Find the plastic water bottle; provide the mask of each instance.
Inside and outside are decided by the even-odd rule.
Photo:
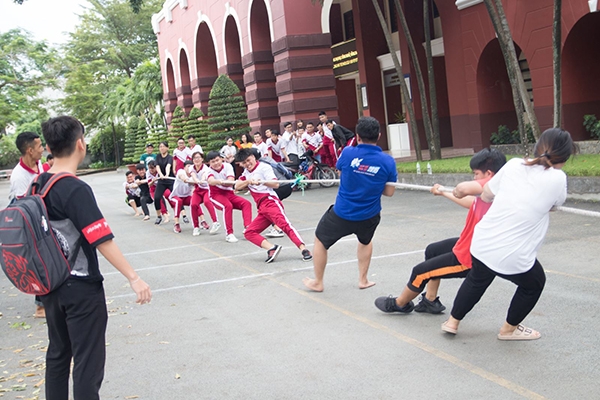
[[[421,170],[420,163],[417,162],[416,166],[417,174],[421,174]]]
[[[427,172],[430,176],[432,173],[432,169],[430,163],[427,163]]]

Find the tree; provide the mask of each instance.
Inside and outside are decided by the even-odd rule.
[[[127,124],[125,140],[124,153],[123,161],[127,163],[132,163],[136,161],[135,154],[135,150],[139,120],[137,117],[131,117]]]
[[[13,168],[18,162],[21,155],[15,144],[16,135],[7,135],[0,137],[0,169]]]
[[[171,149],[175,149],[177,145],[178,138],[182,137],[184,133],[184,127],[187,120],[184,110],[179,106],[177,106],[174,111],[172,117],[171,124],[171,128],[169,132],[169,146]]]
[[[154,148],[158,150],[159,143],[163,141],[168,141],[167,133],[163,118],[157,113],[154,113],[152,119],[151,118],[150,133],[148,139],[148,143],[153,144]]]
[[[139,158],[145,151],[145,147],[148,142],[148,134],[146,121],[142,118],[138,118],[138,123],[136,132],[136,136],[135,155],[136,160],[139,160]]]
[[[213,133],[209,137],[208,149],[217,150],[223,145],[227,136],[239,137],[244,133],[250,132],[247,110],[243,97],[239,93],[240,91],[237,85],[226,75],[222,74],[216,80],[210,92],[209,99],[208,113],[209,117],[208,124],[210,129]]]
[[[46,88],[53,88],[57,86],[57,79],[60,73],[60,65],[57,51],[48,45],[45,41],[37,42],[31,39],[31,34],[18,28],[0,34],[0,136],[5,135],[7,125],[17,125],[28,122],[35,122],[31,118],[32,114],[42,118],[47,117],[46,105],[47,101],[42,95],[42,91]]]
[[[441,159],[441,150],[439,124],[437,101],[437,91],[436,87],[434,69],[431,42],[430,14],[429,5],[430,0],[423,0],[423,9],[424,27],[425,39],[426,61],[428,76],[430,108],[431,113],[432,131],[433,137],[436,142],[436,155],[438,159]]]
[[[526,126],[522,114],[524,109],[532,129],[534,137],[538,139],[540,135],[540,129],[520,68],[512,37],[501,0],[484,0],[487,9],[497,36],[507,69],[508,75],[512,90],[520,135],[526,153],[527,151],[527,139]]]
[[[208,143],[210,132],[208,128],[208,124],[206,119],[199,119],[204,117],[203,112],[198,108],[194,107],[190,112],[188,119],[184,127],[184,136],[186,137],[191,134],[195,136],[197,142],[202,146],[206,146]]]
[[[562,112],[561,99],[562,92],[561,71],[561,47],[562,43],[561,36],[561,30],[562,0],[554,0],[553,25],[553,59],[554,81],[554,88],[553,92],[554,96],[554,104],[553,127],[560,127],[562,118],[561,117]]]
[[[93,161],[101,161],[105,163],[112,163],[119,164],[120,162],[118,155],[123,155],[125,135],[125,127],[119,124],[114,126],[114,132],[113,130],[113,126],[107,126],[97,132],[90,141],[88,148]],[[112,147],[116,144],[120,148],[116,149]],[[117,140],[115,142],[113,135],[116,135]]]

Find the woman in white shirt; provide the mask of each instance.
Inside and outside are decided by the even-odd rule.
[[[541,333],[520,324],[534,307],[541,295],[545,282],[544,271],[536,256],[546,234],[549,222],[549,213],[554,206],[559,206],[566,200],[566,175],[561,169],[575,149],[570,134],[558,127],[544,131],[534,149],[535,158],[527,160],[516,158],[509,161],[485,186],[481,199],[487,202],[493,202],[488,212],[476,226],[471,245],[472,269],[458,291],[450,317],[441,327],[444,332],[456,334],[460,322],[479,300],[497,275],[518,285],[510,305],[506,319],[498,335],[498,340],[533,340],[541,337]]]
[[[233,138],[231,137],[227,137],[226,141],[226,145],[225,145],[220,149],[220,153],[223,157],[225,160],[225,162],[232,164],[235,158],[235,156],[237,152],[236,148],[233,144]]]

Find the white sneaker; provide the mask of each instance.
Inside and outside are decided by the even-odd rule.
[[[193,231],[192,235],[195,236],[199,236],[200,234],[200,229],[198,228],[194,228]]]
[[[216,234],[219,229],[220,229],[221,225],[219,222],[214,222],[211,227],[209,233],[209,234],[213,235]]]
[[[267,237],[274,238],[279,237],[283,237],[284,235],[283,231],[279,230],[274,227],[272,227],[272,229],[264,235]]]
[[[226,241],[230,243],[234,243],[238,242],[238,239],[233,235],[235,234],[228,234],[225,239]]]

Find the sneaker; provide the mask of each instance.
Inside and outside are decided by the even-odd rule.
[[[446,308],[440,301],[438,296],[433,302],[429,300],[425,297],[425,293],[422,293],[420,302],[415,306],[414,311],[417,312],[423,313],[438,314],[443,312]]]
[[[275,246],[267,251],[267,258],[265,261],[266,263],[270,263],[274,261],[276,259],[282,248],[283,247],[279,245],[275,245]]]
[[[217,222],[214,222],[211,227],[209,233],[209,234],[213,235],[217,233],[221,226],[221,224]]]
[[[200,224],[203,229],[208,230],[209,230],[209,226],[207,222],[204,219]]]
[[[302,249],[302,257],[303,261],[309,261],[313,259],[312,255],[308,249],[304,249],[303,251]]]
[[[183,217],[182,215],[182,219],[184,223],[188,224],[190,221],[187,216],[188,215],[184,215]]]
[[[238,239],[233,235],[235,234],[228,234],[225,239],[227,243],[228,242],[230,243],[234,243],[238,242]]]
[[[144,216],[143,220],[146,221],[150,219],[150,217],[151,216],[147,215],[145,216]]]
[[[193,231],[192,235],[195,236],[199,236],[200,234],[200,228],[194,228]]]
[[[279,237],[283,237],[284,235],[283,231],[279,230],[274,227],[269,231],[269,232],[264,235],[267,237],[274,238]]]
[[[158,216],[160,217],[157,217],[155,221],[155,225],[157,225],[161,224],[162,220],[162,217]]]
[[[176,233],[181,233],[181,229],[179,224],[177,223],[178,224],[174,224],[173,232],[174,231]]]
[[[387,297],[378,297],[375,301],[375,306],[380,310],[387,313],[397,312],[402,313],[409,313],[413,311],[414,307],[414,303],[411,301],[403,307],[398,307],[396,303],[396,298],[391,295]]]

